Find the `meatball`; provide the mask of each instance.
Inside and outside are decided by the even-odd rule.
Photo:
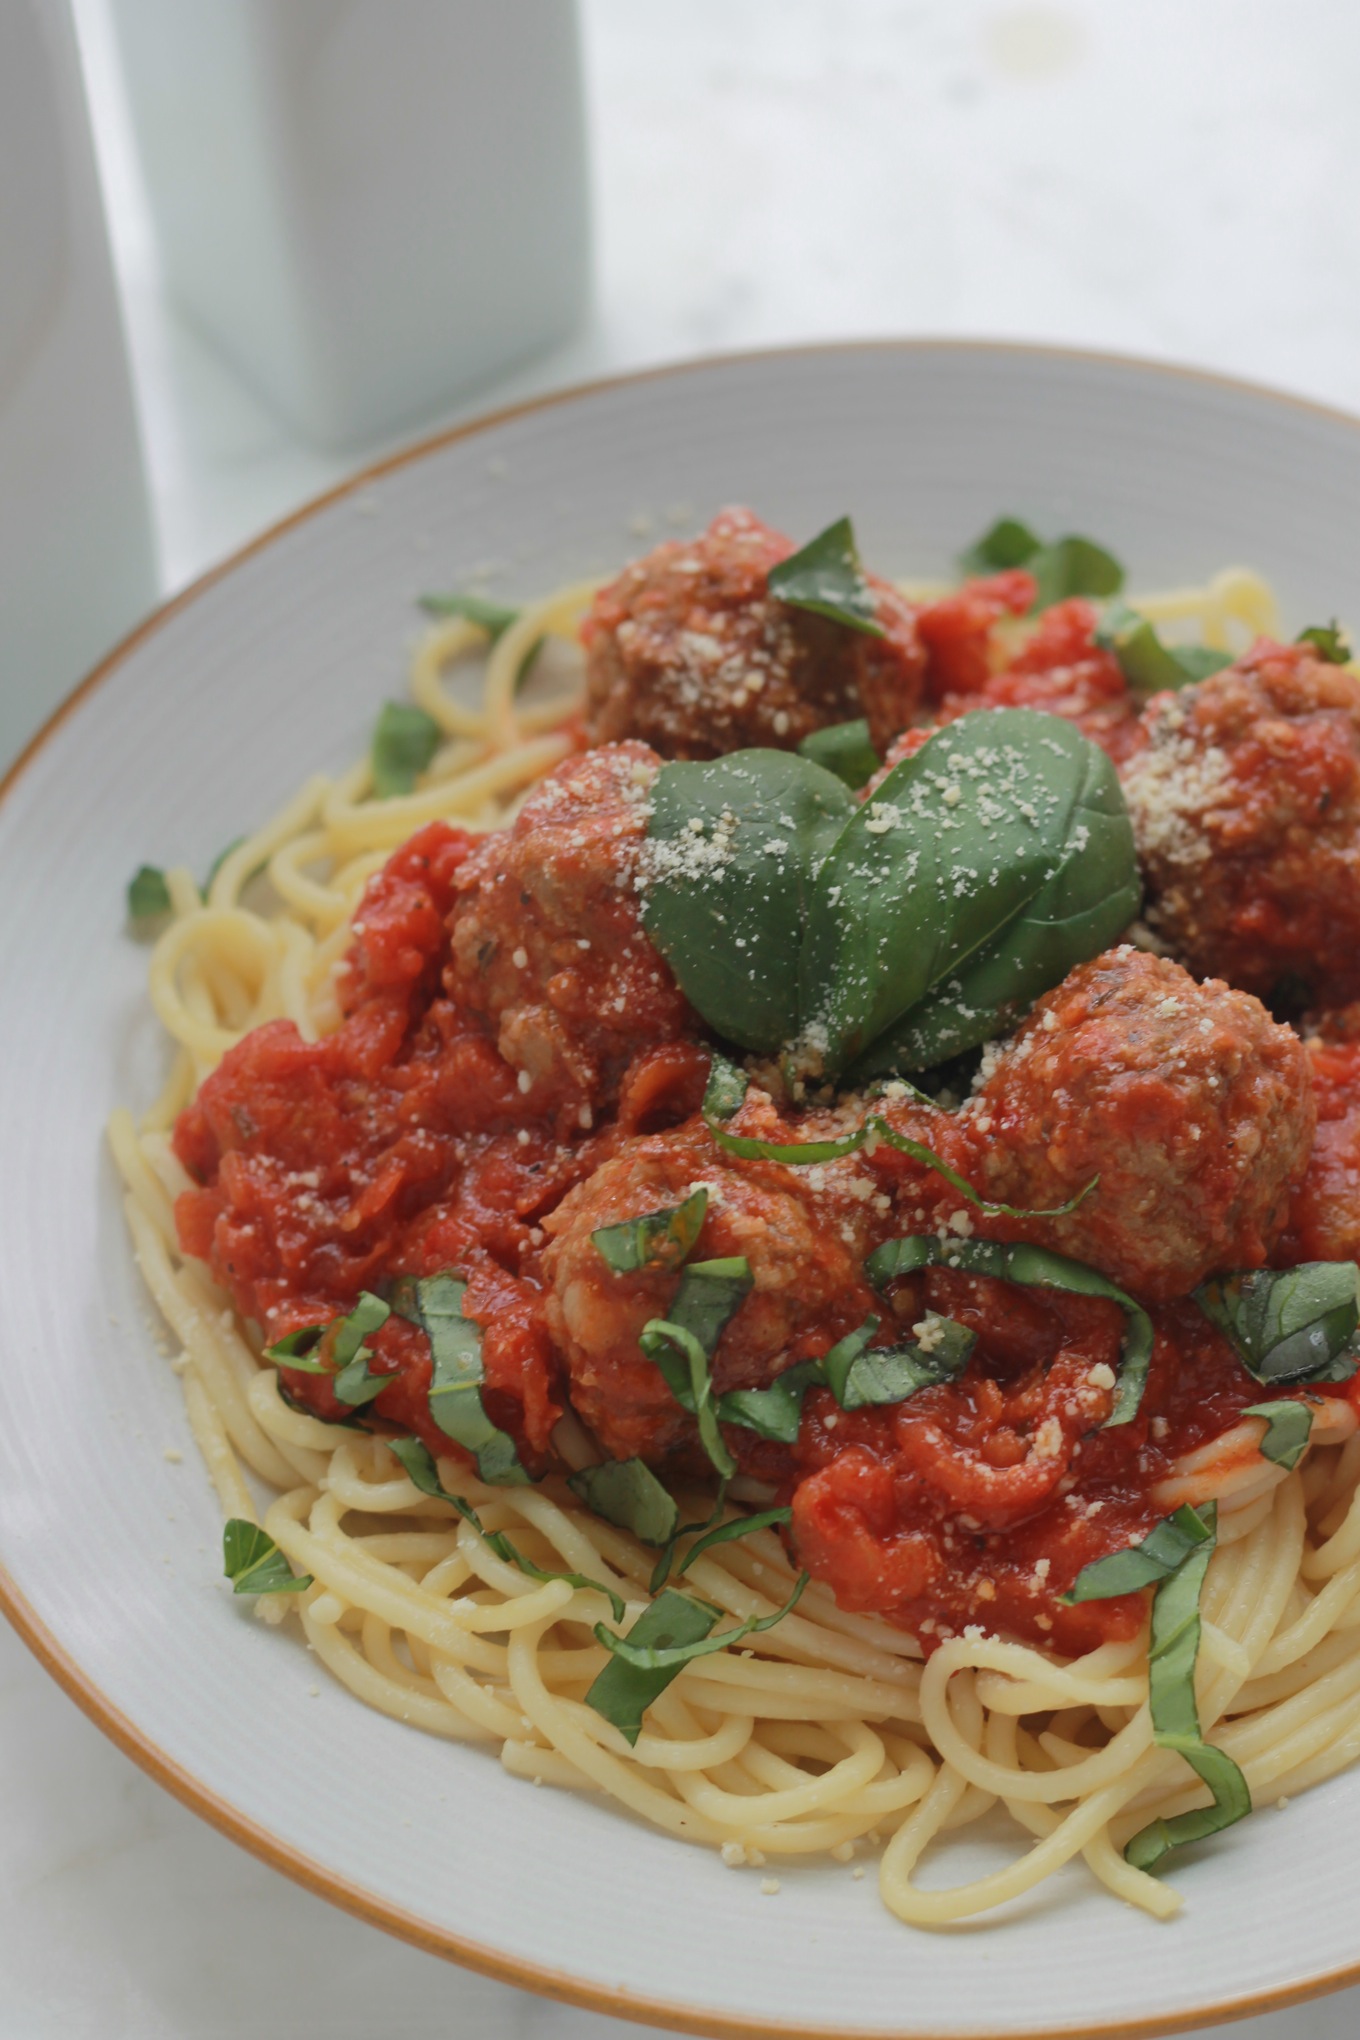
[[[1282,1268],[1310,1259],[1360,1260],[1360,1006],[1353,1005],[1339,1012],[1322,1016],[1309,1025],[1305,1035],[1319,1122],[1305,1172],[1291,1202],[1287,1226],[1273,1257]]]
[[[598,594],[580,633],[587,652],[587,715],[593,741],[642,738],[668,759],[705,759],[751,745],[793,749],[812,731],[865,714],[880,751],[909,722],[921,698],[924,657],[911,606],[887,583],[869,576],[882,638],[773,599],[767,592],[767,572],[794,552],[792,543],[744,509],[723,511],[699,539],[665,543],[632,565]]]
[[[1192,970],[1223,977],[1243,989],[1305,1005],[1336,1006],[1360,996],[1360,678],[1318,658],[1305,646],[1283,647],[1262,639],[1243,660],[1179,694],[1156,697],[1144,714],[1148,745],[1126,768],[1123,781],[1149,893],[1148,921]]]
[[[755,1283],[722,1335],[712,1365],[717,1391],[763,1386],[798,1359],[822,1352],[876,1307],[861,1270],[870,1243],[867,1206],[849,1193],[838,1168],[822,1170],[819,1190],[779,1164],[733,1162],[716,1147],[700,1121],[674,1131],[635,1139],[567,1196],[543,1225],[553,1240],[544,1257],[549,1329],[570,1373],[572,1405],[613,1456],[659,1458],[693,1443],[694,1423],[675,1402],[660,1371],[639,1349],[638,1336],[649,1319],[665,1316],[682,1278],[675,1272],[614,1273],[594,1247],[591,1234],[603,1226],[681,1203],[701,1183],[709,1190],[706,1220],[691,1259],[745,1255]]]
[[[670,972],[641,929],[635,884],[639,851],[645,837],[648,793],[659,761],[643,744],[628,743],[584,753],[565,762],[538,787],[509,829],[486,835],[457,871],[445,987],[458,1008],[487,1022],[529,1105],[590,1126],[593,1108],[614,1102],[626,1065],[637,1052],[683,1036],[694,1019]]]
[[[1098,1186],[1067,1216],[1022,1224],[1028,1236],[1091,1264],[1148,1299],[1180,1297],[1211,1273],[1258,1266],[1265,1260],[1284,1221],[1289,1192],[1303,1171],[1313,1136],[1315,1112],[1307,1055],[1296,1035],[1273,1021],[1256,999],[1214,980],[1200,985],[1177,965],[1125,945],[1080,966],[1040,1001],[1009,1047],[1001,1053],[963,1114],[983,1139],[978,1180],[990,1198],[1034,1209],[1061,1206],[1098,1176]]]

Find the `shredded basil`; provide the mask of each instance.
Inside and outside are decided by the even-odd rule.
[[[1211,1501],[1196,1508],[1184,1505],[1137,1546],[1086,1566],[1066,1601],[1109,1598],[1155,1582],[1149,1651],[1149,1701],[1155,1744],[1179,1752],[1213,1794],[1213,1805],[1150,1823],[1131,1838],[1123,1853],[1135,1868],[1150,1872],[1171,1849],[1219,1832],[1252,1811],[1250,1792],[1240,1768],[1227,1753],[1203,1739],[1195,1692],[1195,1670],[1201,1631],[1200,1600],[1206,1570],[1216,1542],[1217,1506]],[[1143,1553],[1143,1566],[1132,1563]]]
[[[767,588],[770,595],[787,604],[822,615],[868,635],[884,636],[858,555],[850,517],[842,517],[822,531],[802,549],[768,571]]]
[[[172,903],[165,874],[160,868],[144,864],[136,872],[127,887],[127,911],[129,920],[137,927],[160,919],[172,910]]]
[[[430,764],[441,738],[439,724],[424,710],[411,704],[388,701],[382,708],[375,728],[370,750],[373,795],[381,799],[411,793],[418,777]]]
[[[418,598],[420,606],[430,615],[442,617],[461,617],[483,629],[493,643],[518,620],[521,611],[472,592],[424,594]]]
[[[778,1527],[791,1522],[792,1510],[785,1506],[736,1517],[709,1530],[692,1545],[677,1570],[677,1576],[683,1575],[697,1557],[718,1545],[737,1540],[767,1528]]]
[[[642,1542],[655,1547],[663,1546],[677,1533],[679,1510],[675,1500],[643,1460],[634,1458],[625,1461],[609,1460],[569,1475],[568,1486],[596,1515],[636,1536]]]
[[[592,1241],[607,1265],[616,1273],[667,1272],[679,1267],[693,1248],[702,1229],[708,1202],[708,1190],[700,1185],[682,1204],[599,1228],[591,1234]]]
[[[727,1481],[736,1473],[736,1466],[720,1432],[709,1363],[725,1327],[753,1285],[750,1265],[742,1256],[687,1265],[667,1320],[651,1319],[640,1334],[641,1350],[658,1365],[678,1404],[695,1417],[704,1450],[720,1476]]]
[[[967,574],[989,574],[1022,567],[1034,576],[1038,588],[1032,611],[1036,613],[1072,596],[1108,597],[1118,594],[1124,583],[1124,569],[1113,555],[1087,538],[1070,535],[1045,543],[1019,519],[1001,518],[961,558],[962,567]]]
[[[831,1392],[844,1410],[901,1403],[926,1387],[957,1379],[965,1368],[976,1342],[976,1335],[953,1320],[941,1317],[932,1328],[933,1343],[928,1347],[917,1341],[877,1348],[858,1343],[866,1327],[831,1348],[822,1363]],[[871,1317],[865,1323],[877,1329],[877,1320]]]
[[[403,1277],[393,1286],[393,1309],[427,1333],[432,1357],[432,1376],[429,1398],[430,1413],[441,1430],[474,1455],[480,1477],[489,1485],[523,1484],[530,1481],[512,1437],[493,1423],[486,1413],[480,1389],[484,1376],[481,1327],[463,1313],[467,1282],[449,1272],[422,1279]]]
[[[795,1608],[810,1578],[802,1572],[788,1600],[768,1617],[750,1618],[716,1636],[711,1633],[722,1612],[668,1587],[639,1617],[625,1637],[617,1635],[601,1623],[595,1626],[595,1637],[612,1654],[612,1659],[585,1694],[586,1702],[619,1730],[632,1745],[637,1741],[645,1711],[688,1663],[771,1628]]]
[[[865,1262],[866,1277],[876,1287],[928,1266],[944,1266],[1023,1285],[1053,1288],[1070,1293],[1106,1297],[1121,1305],[1127,1317],[1113,1407],[1104,1428],[1118,1427],[1131,1421],[1137,1414],[1146,1384],[1154,1340],[1153,1321],[1133,1298],[1088,1266],[1061,1254],[1027,1244],[984,1241],[942,1241],[926,1236],[911,1236],[884,1243]]]
[[[763,1159],[789,1166],[808,1166],[836,1160],[880,1142],[901,1152],[946,1180],[965,1200],[986,1215],[1019,1219],[1063,1217],[1071,1213],[1097,1188],[1098,1176],[1062,1206],[1037,1211],[989,1201],[929,1147],[897,1132],[881,1115],[871,1115],[854,1134],[831,1140],[784,1143],[731,1134],[722,1123],[736,1115],[749,1085],[744,1075],[715,1052],[702,1105],[703,1114],[711,1136],[723,1150],[744,1159]]]
[[[249,1595],[303,1592],[314,1583],[311,1575],[295,1575],[277,1544],[265,1531],[246,1519],[232,1518],[224,1525],[223,1542],[224,1575],[232,1581],[234,1593]]]
[[[542,1568],[523,1554],[504,1531],[487,1531],[475,1508],[463,1498],[446,1489],[439,1480],[436,1462],[428,1447],[417,1437],[383,1439],[415,1486],[426,1494],[449,1503],[478,1533],[497,1557],[515,1567],[526,1576],[541,1583],[561,1580],[580,1590],[599,1592],[609,1603],[616,1620],[623,1620],[627,1606],[618,1594],[601,1582],[577,1572]]]
[[[719,1416],[722,1421],[743,1427],[772,1442],[794,1444],[799,1434],[803,1405],[809,1388],[826,1384],[824,1362],[809,1358],[787,1369],[765,1388],[732,1390],[719,1398]]]
[[[1360,1271],[1352,1261],[1307,1262],[1287,1270],[1264,1269],[1211,1279],[1193,1293],[1205,1317],[1229,1338],[1248,1373],[1264,1384],[1346,1381],[1356,1372],[1357,1330],[1360,1325]]]
[[[385,1323],[390,1315],[390,1306],[372,1292],[363,1291],[350,1313],[325,1323],[299,1328],[265,1348],[264,1357],[282,1368],[329,1377],[335,1398],[353,1409],[365,1405],[390,1385],[394,1377],[373,1372],[368,1365],[373,1355],[363,1341]]]
[[[1041,548],[1042,542],[1030,528],[1018,519],[1003,516],[980,539],[961,556],[960,565],[965,574],[971,576],[984,576],[1024,566]]]
[[[1322,660],[1339,665],[1349,664],[1353,656],[1351,648],[1337,621],[1333,619],[1329,625],[1308,627],[1300,632],[1294,642],[1311,645]]]
[[[864,786],[882,764],[882,760],[870,741],[868,721],[862,718],[830,726],[809,734],[798,746],[799,755],[831,772],[853,790]]]
[[[1108,604],[1096,633],[1096,642],[1114,654],[1130,687],[1144,694],[1179,688],[1202,679],[1232,663],[1231,654],[1203,646],[1166,646],[1151,623],[1120,600]]]
[[[1298,1464],[1308,1446],[1315,1411],[1305,1402],[1287,1399],[1256,1404],[1244,1410],[1243,1415],[1266,1419],[1266,1429],[1258,1447],[1262,1456],[1290,1471]]]
[[[206,900],[216,877],[225,862],[246,840],[245,835],[238,835],[216,854],[212,862],[200,889],[202,897]]]

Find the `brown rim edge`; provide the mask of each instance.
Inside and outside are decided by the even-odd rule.
[[[374,1896],[258,1825],[171,1759],[108,1699],[60,1644],[0,1563],[0,1610],[37,1659],[84,1713],[120,1750],[186,1807],[272,1868],[353,1915],[419,1948],[502,1982],[609,2016],[729,2040],[869,2040],[996,2040],[992,2027],[928,2036],[919,2029],[769,2024],[743,2015],[716,2014],[593,1985],[471,1943]],[[106,655],[42,725],[0,780],[0,800],[6,798],[32,761],[88,695],[153,633],[286,532],[375,481],[453,444],[514,420],[608,391],[702,371],[786,359],[876,352],[922,354],[942,351],[1078,362],[1197,383],[1303,413],[1351,431],[1360,431],[1360,418],[1325,404],[1212,371],[1099,350],[1016,342],[955,339],[943,336],[830,342],[700,357],[571,386],[475,417],[384,456],[271,525],[150,613]],[[1360,1983],[1360,1959],[1323,1975],[1173,2016],[1025,2030],[1011,2040],[1143,2040],[1279,2010]]]

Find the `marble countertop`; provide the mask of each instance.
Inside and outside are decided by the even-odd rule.
[[[1353,137],[1360,12],[1331,0],[1160,0],[1003,4],[991,0],[686,0],[583,0],[595,165],[598,282],[590,321],[565,349],[427,426],[575,380],[704,352],[861,335],[940,334],[1037,339],[1147,354],[1240,374],[1360,412],[1360,158]],[[103,1739],[6,1631],[0,1631],[0,2040],[370,2040],[422,2040],[443,2032],[506,2040],[604,2040],[644,2030],[534,1999],[411,1950],[295,1888],[184,1811]],[[300,444],[164,302],[112,66],[104,0],[77,0],[132,344],[167,592],[382,448],[333,457]],[[1228,2029],[1256,2040],[1348,2040],[1360,2027],[1360,1989]]]

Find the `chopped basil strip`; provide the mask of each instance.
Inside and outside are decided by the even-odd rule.
[[[130,921],[135,924],[153,921],[169,913],[173,907],[164,871],[157,867],[142,865],[127,886],[127,912]]]
[[[1263,1384],[1347,1381],[1356,1371],[1357,1329],[1360,1325],[1360,1271],[1354,1262],[1307,1262],[1286,1270],[1262,1270],[1212,1279],[1193,1293],[1203,1314],[1230,1339],[1248,1373]]]
[[[700,1440],[712,1464],[724,1480],[730,1479],[737,1470],[720,1432],[709,1363],[725,1327],[753,1285],[749,1263],[741,1256],[687,1265],[667,1320],[653,1319],[643,1329],[639,1342],[644,1353],[657,1364],[678,1403],[696,1418]]]
[[[708,1190],[701,1185],[680,1206],[667,1208],[597,1229],[590,1237],[606,1264],[616,1273],[670,1271],[680,1267],[692,1249],[702,1229],[708,1201]]]
[[[414,1485],[424,1493],[448,1503],[475,1529],[495,1555],[530,1578],[540,1582],[562,1580],[580,1590],[598,1592],[608,1600],[616,1620],[623,1621],[627,1606],[619,1595],[603,1583],[581,1573],[541,1568],[519,1551],[506,1532],[486,1530],[477,1511],[464,1499],[446,1489],[439,1480],[436,1462],[428,1447],[415,1436],[383,1439],[401,1464]]]
[[[390,1385],[393,1377],[370,1371],[371,1350],[362,1342],[387,1321],[391,1307],[372,1292],[363,1291],[351,1312],[328,1323],[299,1328],[266,1348],[263,1357],[294,1371],[329,1377],[335,1398],[353,1409],[368,1403]]]
[[[201,887],[202,897],[206,900],[215,879],[223,864],[246,840],[245,835],[237,835],[214,858]]]
[[[1028,1286],[1047,1287],[1070,1293],[1106,1297],[1121,1305],[1128,1318],[1113,1406],[1104,1428],[1113,1428],[1130,1422],[1138,1412],[1146,1382],[1154,1341],[1153,1323],[1145,1310],[1129,1295],[1084,1264],[1057,1253],[1027,1244],[984,1241],[941,1242],[933,1237],[913,1236],[886,1242],[865,1261],[866,1278],[876,1287],[928,1266],[943,1266]]]
[[[1138,1870],[1151,1871],[1171,1849],[1220,1831],[1251,1812],[1251,1797],[1243,1774],[1230,1755],[1203,1739],[1195,1692],[1195,1670],[1201,1631],[1200,1600],[1206,1570],[1216,1542],[1217,1506],[1213,1501],[1196,1508],[1185,1505],[1156,1527],[1141,1544],[1086,1566],[1065,1601],[1111,1598],[1155,1582],[1149,1652],[1149,1702],[1155,1744],[1179,1752],[1213,1794],[1214,1805],[1150,1823],[1131,1838],[1123,1853]]]
[[[610,1460],[569,1475],[568,1486],[596,1515],[636,1536],[641,1542],[657,1547],[664,1546],[677,1532],[679,1513],[677,1503],[649,1467],[639,1457],[624,1461]]]
[[[928,1346],[916,1341],[880,1348],[856,1346],[864,1327],[831,1349],[822,1362],[829,1388],[844,1410],[901,1403],[924,1388],[956,1379],[964,1370],[976,1342],[976,1335],[953,1320],[940,1317],[931,1328],[932,1343]],[[876,1318],[865,1321],[877,1328]]]
[[[644,1712],[687,1664],[773,1627],[795,1608],[810,1578],[807,1572],[801,1573],[787,1602],[764,1618],[748,1617],[736,1627],[714,1636],[711,1632],[721,1612],[668,1587],[638,1619],[626,1636],[619,1637],[602,1624],[595,1625],[595,1637],[614,1657],[585,1695],[586,1703],[615,1725],[631,1744],[637,1741]]]
[[[425,710],[410,704],[389,701],[384,704],[377,721],[370,749],[373,795],[380,799],[407,794],[413,790],[418,777],[430,764],[441,738],[440,726]]]
[[[1253,1405],[1243,1411],[1243,1415],[1266,1419],[1266,1429],[1259,1446],[1261,1455],[1289,1471],[1296,1466],[1307,1448],[1315,1411],[1306,1403],[1296,1400],[1280,1400]]]
[[[970,574],[990,574],[1023,566],[1038,583],[1033,609],[1037,612],[1073,596],[1109,597],[1118,594],[1124,583],[1124,569],[1108,551],[1085,537],[1066,536],[1045,544],[1030,528],[1014,518],[1001,518],[962,558],[963,570]]]
[[[684,1574],[695,1559],[711,1548],[755,1533],[763,1529],[780,1526],[791,1521],[792,1513],[790,1507],[776,1507],[745,1516],[739,1516],[708,1531],[693,1544],[677,1570],[677,1576]]]
[[[1320,658],[1327,662],[1342,665],[1350,663],[1353,656],[1349,642],[1334,618],[1329,625],[1308,627],[1300,632],[1295,642],[1312,646]]]
[[[831,772],[853,790],[864,786],[883,763],[870,741],[868,721],[862,718],[827,727],[809,734],[798,746],[799,755]]]
[[[767,593],[784,603],[822,615],[868,635],[884,636],[858,555],[850,517],[843,517],[826,528],[801,550],[770,569],[767,576]]]
[[[786,1444],[796,1443],[800,1428],[803,1404],[809,1388],[825,1384],[824,1362],[808,1358],[787,1369],[765,1388],[733,1390],[719,1398],[718,1411],[721,1420],[749,1429],[766,1440]]]
[[[311,1575],[295,1575],[277,1544],[265,1531],[246,1519],[232,1518],[224,1525],[223,1542],[224,1575],[232,1580],[234,1593],[250,1595],[303,1592],[314,1583]]]
[[[1140,896],[1131,825],[1111,760],[1069,722],[1028,709],[974,711],[932,736],[919,752],[895,765],[869,802],[856,803],[835,775],[797,754],[749,749],[713,761],[664,763],[653,786],[642,903],[643,924],[691,1002],[719,1036],[763,1055],[795,1046],[833,1082],[848,1071],[852,1082],[929,1067],[995,1035],[1072,969],[1116,940],[1134,916]]]
[[[315,1358],[315,1349],[328,1328],[327,1324],[320,1323],[296,1329],[264,1349],[264,1358],[295,1371],[317,1374],[330,1374],[334,1370],[327,1360]]]
[[[1124,603],[1117,601],[1108,604],[1096,634],[1096,642],[1114,654],[1130,687],[1144,694],[1178,688],[1202,679],[1232,663],[1231,654],[1203,646],[1166,646],[1150,622]]]
[[[1023,566],[1041,549],[1042,542],[1034,532],[1020,520],[1006,517],[1000,519],[970,548],[961,556],[960,564],[966,575],[985,576]]]
[[[483,629],[493,644],[519,618],[520,610],[474,593],[455,593],[422,594],[418,599],[420,606],[430,615],[441,617],[461,617]]]
[[[659,1556],[650,1578],[648,1591],[654,1596],[660,1592],[670,1574],[679,1542],[686,1537],[707,1531],[721,1520],[726,1504],[728,1480],[721,1477],[713,1506],[705,1518],[677,1525],[671,1534]]]
[[[531,1478],[520,1461],[514,1439],[490,1420],[485,1411],[480,1386],[484,1378],[481,1327],[463,1313],[467,1282],[450,1273],[420,1279],[400,1278],[393,1291],[393,1308],[425,1332],[430,1344],[433,1368],[428,1407],[439,1429],[474,1455],[480,1477],[490,1485],[526,1484]]]

